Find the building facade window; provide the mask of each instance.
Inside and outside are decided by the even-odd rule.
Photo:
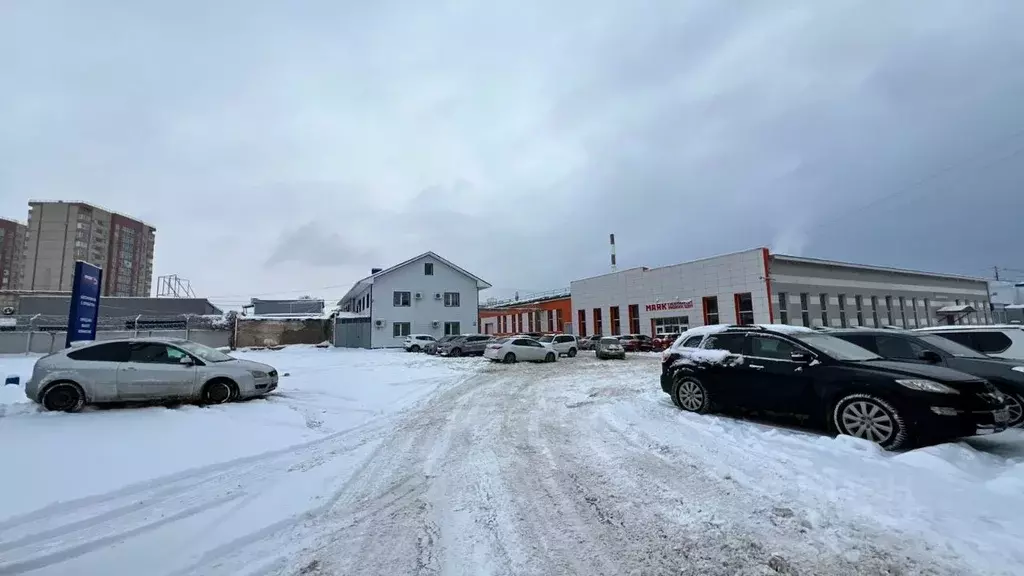
[[[580,337],[584,337],[587,336],[587,331],[586,314],[585,310],[578,310],[577,314],[578,332]]]
[[[800,293],[800,304],[801,318],[803,326],[810,327],[811,325],[809,309],[809,293]]]
[[[556,330],[554,322],[554,310],[547,310],[547,331],[554,331]]]
[[[654,330],[656,335],[669,334],[679,334],[687,330],[689,326],[688,316],[675,317],[657,318],[653,319]]]
[[[920,325],[919,321],[918,310],[918,298],[911,298],[911,305],[913,316],[913,323],[915,327]]]
[[[887,322],[889,326],[894,326],[893,304],[892,296],[885,296],[885,304],[886,308]]]
[[[561,308],[556,310],[555,316],[556,320],[555,330],[561,333],[564,329],[564,323],[563,312]]]
[[[456,292],[444,292],[444,307],[460,307],[460,293]]]
[[[838,297],[839,314],[840,326],[844,328],[848,327],[846,312],[846,294],[839,294]]]
[[[411,331],[411,324],[408,322],[392,322],[393,332],[393,337],[402,337],[410,335]]]
[[[602,313],[601,308],[593,308],[594,326],[594,335],[603,335]]]
[[[777,296],[778,300],[778,307],[779,311],[780,323],[785,324],[789,324],[788,317],[788,298],[787,293],[783,292],[779,292]]]
[[[827,327],[829,326],[828,313],[828,295],[824,293],[819,294],[819,299],[821,322],[822,326]]]
[[[924,318],[924,322],[925,326],[931,326],[930,309],[930,302],[928,298],[923,298]]]
[[[393,291],[393,307],[411,307],[411,292],[407,291]]]
[[[905,297],[901,296],[898,299],[900,315],[901,324],[899,325],[906,328],[907,324],[905,301]]]
[[[878,300],[877,296],[871,296],[871,304],[873,324],[874,328],[879,326],[878,305]]]
[[[751,293],[740,293],[734,294],[734,302],[736,313],[736,320],[738,325],[750,325],[754,324],[754,314]]]
[[[611,335],[615,336],[620,335],[620,311],[618,306],[611,306],[610,309],[610,325]]]
[[[444,335],[457,335],[461,334],[460,322],[444,322]]]
[[[703,297],[702,301],[703,307],[704,325],[710,325],[719,324],[719,310],[717,297],[713,296],[708,297]]]
[[[425,262],[427,263],[424,263],[424,275],[431,276],[434,274],[434,267],[433,263],[429,262]]]
[[[628,313],[629,329],[631,334],[640,334],[639,304],[632,304],[628,306]]]

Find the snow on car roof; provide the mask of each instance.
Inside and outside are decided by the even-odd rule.
[[[935,326],[915,329],[914,331],[927,332],[957,331],[970,330],[987,330],[1017,329],[1019,330],[1024,329],[1024,325],[1018,324],[993,324],[989,325],[951,325]]]

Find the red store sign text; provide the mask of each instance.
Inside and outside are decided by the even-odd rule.
[[[693,309],[693,302],[692,298],[687,300],[665,303],[646,304],[645,309],[647,311],[658,311],[682,309]]]

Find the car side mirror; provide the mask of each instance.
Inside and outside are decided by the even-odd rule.
[[[806,352],[801,352],[791,352],[791,360],[795,362],[805,363],[809,363],[813,360],[813,356]]]
[[[931,350],[925,350],[920,353],[919,358],[924,361],[931,363],[938,363],[942,361],[941,356],[937,353]]]
[[[187,366],[191,366],[195,364],[194,363],[193,359],[189,356],[184,356],[179,360],[179,364]]]

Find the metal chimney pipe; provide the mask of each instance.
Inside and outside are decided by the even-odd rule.
[[[616,262],[615,243],[615,236],[613,232],[610,236],[610,253],[611,271],[614,272],[617,270]]]

